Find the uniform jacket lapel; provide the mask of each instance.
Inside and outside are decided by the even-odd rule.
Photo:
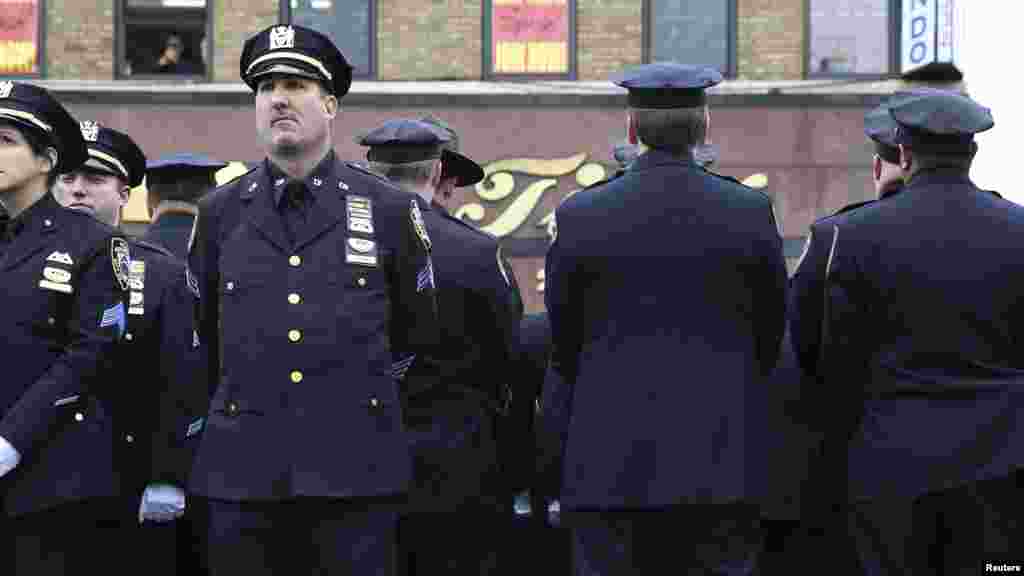
[[[307,180],[307,186],[316,199],[313,209],[309,211],[307,224],[302,227],[296,237],[295,252],[299,251],[333,228],[347,216],[343,195],[338,183],[339,166],[337,159],[322,171]]]
[[[245,177],[240,187],[240,194],[244,216],[263,236],[269,242],[282,252],[290,252],[290,245],[285,232],[281,215],[275,208],[273,204],[273,198],[265,163]]]

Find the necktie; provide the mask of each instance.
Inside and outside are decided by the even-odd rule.
[[[306,220],[307,196],[308,192],[303,182],[298,180],[292,180],[285,186],[284,219],[287,231],[292,242],[294,243],[298,233],[305,224]]]

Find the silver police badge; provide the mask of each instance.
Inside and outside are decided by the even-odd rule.
[[[88,142],[96,142],[98,138],[98,134],[99,126],[97,122],[87,120],[80,122],[80,128],[84,140]]]
[[[271,29],[269,36],[269,50],[293,48],[295,31],[291,26],[277,26]]]
[[[121,238],[113,238],[111,241],[111,261],[114,275],[123,291],[129,290],[129,268],[131,260],[128,245],[125,239]]]
[[[13,88],[13,81],[6,81],[0,82],[0,98],[8,98]]]

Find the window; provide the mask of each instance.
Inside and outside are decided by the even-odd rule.
[[[118,21],[117,66],[115,73],[117,78],[140,77],[154,78],[175,77],[201,79],[208,78],[211,56],[209,43],[205,40],[212,36],[206,0],[120,0],[117,4],[119,17]]]
[[[575,0],[484,0],[484,44],[486,69],[489,76],[517,76],[571,78],[575,73]]]
[[[723,0],[712,2],[705,0],[647,0],[644,4],[645,62],[668,61],[715,66],[726,76],[735,76],[736,0]]]
[[[375,2],[371,0],[281,0],[282,21],[316,30],[328,36],[354,68],[353,76],[359,78],[373,77],[375,73],[376,28],[375,23]]]
[[[896,11],[893,6],[900,0],[809,0],[807,56],[807,75],[812,76],[876,75],[886,74],[892,70],[895,51]]]
[[[42,76],[42,43],[45,14],[43,0],[0,0],[0,76]]]

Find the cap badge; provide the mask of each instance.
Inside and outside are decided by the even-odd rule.
[[[13,81],[5,81],[0,83],[0,98],[8,98],[13,88]]]
[[[98,138],[99,125],[94,121],[85,120],[80,122],[80,127],[83,139],[89,142],[96,142]]]
[[[290,26],[278,26],[270,29],[269,40],[269,50],[284,49],[294,48],[294,28]]]

